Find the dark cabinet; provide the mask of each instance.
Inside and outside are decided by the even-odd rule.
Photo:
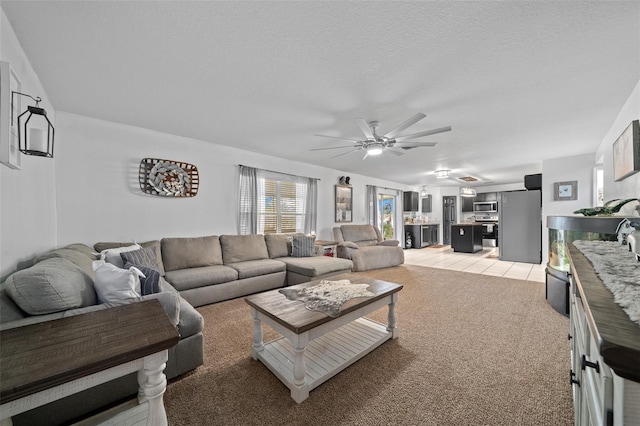
[[[439,231],[439,225],[422,225],[422,247],[432,246],[438,244]]]
[[[489,192],[481,194],[483,195],[483,199],[478,201],[497,201],[498,199],[498,193],[496,192]]]
[[[421,198],[421,212],[424,213],[428,213],[432,212],[432,200],[431,195],[428,195]]]
[[[451,247],[454,252],[473,253],[483,250],[482,241],[482,225],[478,224],[459,224],[451,226]]]
[[[405,224],[404,229],[406,234],[410,234],[412,242],[412,248],[420,248],[438,244],[439,229],[439,225],[435,224],[425,225],[427,224]]]
[[[461,199],[461,206],[462,212],[473,212],[473,204],[476,200],[476,197],[460,197]]]
[[[403,211],[408,212],[417,212],[419,203],[419,193],[412,191],[405,191],[403,195]]]

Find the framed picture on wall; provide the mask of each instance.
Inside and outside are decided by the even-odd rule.
[[[577,181],[569,181],[565,182],[554,182],[554,201],[573,200],[577,200],[577,189],[578,191]]]
[[[19,148],[17,118],[21,112],[21,96],[15,96],[12,101],[11,92],[21,92],[21,83],[14,71],[11,68],[8,62],[0,61],[0,162],[14,169],[21,169],[21,155]]]
[[[640,171],[640,131],[639,120],[634,120],[623,132],[613,145],[613,168],[615,181],[620,181]]]
[[[352,187],[349,185],[335,185],[335,209],[336,215],[335,222],[340,223],[345,223],[352,222]]]

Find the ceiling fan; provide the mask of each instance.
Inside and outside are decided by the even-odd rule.
[[[325,148],[315,148],[310,151],[314,151],[351,148],[351,150],[337,155],[330,158],[335,158],[355,152],[364,150],[365,154],[363,160],[370,156],[378,155],[386,151],[399,156],[405,153],[399,149],[406,150],[419,147],[431,147],[436,145],[436,142],[430,142],[408,141],[419,137],[428,136],[452,130],[450,126],[429,130],[408,135],[398,135],[404,130],[426,117],[424,113],[416,113],[416,114],[387,133],[383,135],[378,135],[376,130],[378,129],[379,121],[372,121],[367,123],[363,118],[355,119],[365,136],[365,140],[343,138],[333,136],[316,134],[316,136],[338,139],[348,141],[353,143],[349,145]]]

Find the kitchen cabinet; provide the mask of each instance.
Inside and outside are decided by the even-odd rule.
[[[488,192],[486,193],[482,193],[484,199],[481,201],[498,201],[498,193],[496,192]]]
[[[428,213],[432,212],[432,199],[431,195],[428,195],[421,198],[421,212],[424,213]]]
[[[439,231],[439,224],[431,224],[429,225],[422,225],[422,231],[421,229],[422,237],[422,246],[425,247],[439,244],[438,243]]]
[[[405,191],[403,194],[403,211],[408,212],[417,212],[419,211],[418,207],[419,203],[419,193],[412,191]]]
[[[404,228],[405,232],[411,234],[412,248],[420,248],[438,244],[439,228],[439,224],[405,224]]]
[[[483,250],[482,239],[482,233],[483,229],[481,224],[457,224],[455,225],[451,225],[451,247],[454,252],[473,253]]]
[[[461,199],[461,206],[462,212],[473,212],[473,204],[476,200],[476,197],[460,197]]]
[[[589,260],[573,244],[569,244],[570,282],[570,328],[569,333],[571,369],[570,378],[573,394],[575,425],[612,425],[616,426],[640,424],[640,411],[637,406],[640,396],[640,329],[614,301],[613,296],[600,279]]]

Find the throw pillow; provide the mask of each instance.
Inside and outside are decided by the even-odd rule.
[[[127,269],[123,269],[102,260],[94,261],[93,267],[96,273],[96,277],[94,286],[97,294],[99,303],[109,303],[113,305],[119,305],[140,299],[139,289],[140,287],[140,280],[139,278],[142,273],[134,267]]]
[[[18,271],[8,277],[5,283],[5,291],[14,302],[25,312],[31,315],[38,315],[45,314],[94,305],[97,301],[92,278],[67,259],[59,258],[50,258],[42,261],[29,268]]]
[[[140,275],[140,294],[143,296],[160,292],[160,273],[158,270],[142,265],[136,265],[131,263],[127,261],[125,264],[125,269],[129,269],[132,267],[134,267],[141,271],[143,275]]]
[[[161,268],[157,262],[157,258],[156,247],[146,247],[138,250],[122,252],[120,254],[121,259],[123,263],[123,267],[128,261],[133,265],[137,266],[139,265],[148,267],[160,272]]]
[[[315,237],[309,236],[294,235],[292,241],[292,257],[309,257],[314,255],[315,251],[314,243],[315,241]]]
[[[106,249],[99,252],[99,259],[115,265],[120,268],[124,268],[124,263],[120,255],[121,253],[131,251],[138,250],[142,248],[138,243],[132,245],[123,247],[113,248]]]

